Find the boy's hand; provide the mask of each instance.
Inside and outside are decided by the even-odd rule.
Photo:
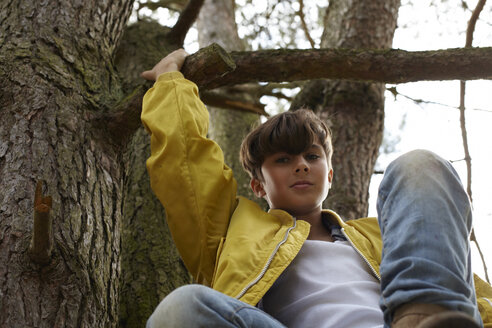
[[[179,71],[181,68],[185,60],[185,57],[189,54],[183,49],[179,49],[172,52],[158,62],[151,70],[145,71],[141,73],[141,77],[145,78],[145,79],[153,81],[157,80],[158,76],[164,73],[174,71]]]

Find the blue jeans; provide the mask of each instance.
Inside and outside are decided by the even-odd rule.
[[[450,309],[464,312],[475,318],[478,323],[483,324],[477,308],[471,263],[469,237],[472,224],[471,204],[456,172],[449,162],[428,151],[416,150],[403,155],[389,165],[379,188],[377,208],[383,243],[382,261],[380,266],[381,282],[381,296],[380,305],[383,311],[387,328],[392,320],[393,310],[406,303],[438,304]]]
[[[282,324],[266,313],[257,308],[240,301],[207,287],[200,285],[186,285],[175,290],[162,300],[147,322],[146,328],[161,328],[165,327],[174,328],[187,328],[202,327],[219,328],[232,327],[285,328]]]
[[[383,242],[383,256],[380,269],[381,277],[381,305],[385,320],[385,327],[390,327],[393,311],[403,304],[410,303],[427,303],[438,304],[451,309],[465,312],[481,323],[477,307],[470,262],[470,248],[468,240],[471,228],[471,214],[470,203],[457,174],[449,163],[431,152],[418,150],[405,154],[393,162],[387,169],[379,190],[377,209]],[[197,285],[190,285],[176,289],[161,302],[147,322],[147,328],[170,327],[285,327],[267,314],[256,308],[206,287]]]

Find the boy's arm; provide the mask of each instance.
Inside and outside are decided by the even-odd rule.
[[[216,252],[221,238],[225,236],[231,215],[236,205],[236,184],[232,172],[224,163],[222,151],[216,143],[206,138],[208,126],[208,112],[198,97],[198,90],[195,84],[187,80],[177,70],[158,75],[155,85],[146,93],[143,101],[142,122],[151,136],[151,155],[147,162],[152,189],[166,209],[168,223],[178,249],[187,267],[199,283],[209,285],[213,274]]]

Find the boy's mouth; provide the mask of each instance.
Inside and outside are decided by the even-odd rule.
[[[291,185],[290,187],[293,188],[303,188],[313,185],[312,183],[308,181],[302,180],[303,181],[298,181]]]

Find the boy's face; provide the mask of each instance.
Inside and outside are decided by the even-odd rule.
[[[297,217],[301,217],[321,210],[323,200],[327,197],[333,175],[332,169],[328,167],[325,151],[319,143],[314,143],[308,150],[296,155],[294,155],[283,152],[276,153],[266,157],[261,167],[261,171],[263,176],[262,180],[253,178],[251,182],[251,186],[256,196],[265,198],[271,209],[282,209]]]

